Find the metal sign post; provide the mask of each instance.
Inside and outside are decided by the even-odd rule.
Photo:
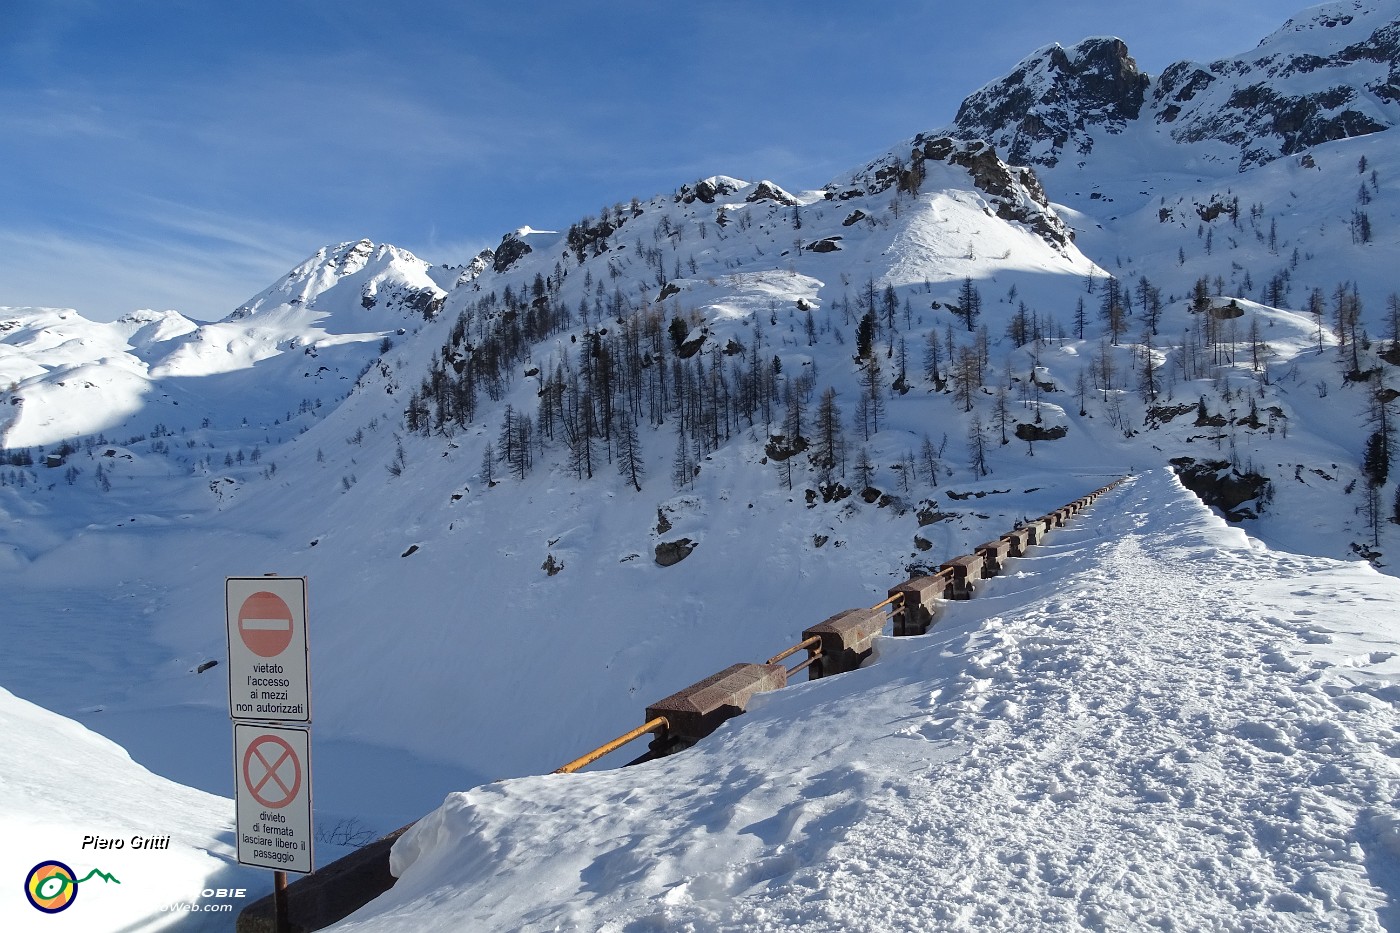
[[[229,713],[234,722],[234,746],[236,818],[235,832],[238,863],[274,870],[275,921],[278,933],[289,931],[286,872],[310,873],[314,864],[310,745],[311,710],[305,577],[227,577],[225,600],[229,669]]]

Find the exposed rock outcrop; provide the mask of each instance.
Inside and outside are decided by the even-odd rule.
[[[1059,425],[1047,428],[1040,425],[1027,423],[1017,423],[1014,432],[1016,437],[1023,441],[1044,441],[1060,439],[1066,436],[1068,432],[1067,426]]]
[[[766,180],[759,182],[754,191],[744,198],[746,202],[753,203],[763,200],[770,200],[786,206],[795,206],[799,203],[796,198],[777,185]]]
[[[1167,67],[1155,81],[1140,71],[1122,40],[1103,37],[1086,39],[1072,47],[1046,46],[1026,58],[1008,75],[981,88],[962,102],[949,135],[987,139],[1013,163],[1051,167],[1089,155],[1106,137],[1132,131],[1165,132],[1178,143],[1225,143],[1202,152],[1203,159],[1233,159],[1242,171],[1325,142],[1379,132],[1400,123],[1400,26],[1387,3],[1359,3],[1346,7],[1334,3],[1313,8],[1292,19],[1249,52],[1205,63],[1179,61]]]
[[[1183,485],[1194,493],[1206,504],[1218,508],[1228,521],[1238,522],[1251,518],[1257,518],[1271,498],[1271,482],[1268,477],[1255,472],[1241,472],[1226,461],[1198,461],[1189,457],[1179,457],[1169,461]]]
[[[674,201],[689,204],[697,200],[708,205],[714,203],[717,197],[736,193],[739,189],[739,184],[736,180],[723,176],[716,176],[696,182],[693,186],[684,184],[676,193]]]
[[[962,137],[987,139],[1006,152],[1012,164],[1056,165],[1064,153],[1085,154],[1093,149],[1095,129],[1117,134],[1140,114],[1151,79],[1139,70],[1121,39],[1107,37],[1088,38],[1066,50],[1058,44],[1044,47],[1022,61],[1010,74],[970,95],[960,106],[953,125]]]
[[[494,252],[492,267],[498,273],[503,273],[524,256],[530,253],[532,249],[518,233],[509,233],[504,236],[501,242]]]
[[[666,567],[673,566],[688,557],[693,551],[696,545],[690,538],[681,538],[676,541],[659,543],[655,547],[655,561],[659,566]]]
[[[961,140],[943,135],[920,134],[910,141],[907,158],[900,149],[869,164],[842,183],[833,183],[825,188],[827,200],[844,200],[881,193],[893,187],[908,191],[917,191],[927,172],[926,162],[940,162],[963,169],[970,175],[973,185],[984,194],[991,213],[1004,220],[1024,224],[1048,242],[1062,248],[1073,240],[1073,232],[1054,211],[1035,173],[1029,168],[1013,168],[1001,160],[992,146],[980,140]]]

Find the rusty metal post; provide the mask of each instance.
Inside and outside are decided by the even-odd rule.
[[[275,921],[277,933],[291,933],[289,919],[287,887],[287,872],[280,870],[274,870],[274,907]]]

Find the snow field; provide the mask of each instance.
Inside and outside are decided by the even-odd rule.
[[[0,760],[0,834],[6,842],[0,849],[0,926],[9,931],[151,931],[179,926],[183,930],[230,930],[237,911],[252,900],[264,874],[233,864],[232,801],[169,781],[134,763],[122,748],[73,721],[60,717],[0,689],[0,729],[9,750]],[[35,865],[55,858],[77,872],[78,896],[66,910],[47,915],[35,910],[26,900],[23,881]],[[231,912],[171,912],[164,909],[177,904],[209,905],[232,903]],[[83,843],[87,835],[122,841],[123,847],[100,850]],[[246,889],[251,897],[203,897],[204,890]],[[136,849],[132,839],[153,840],[157,845],[167,836],[166,848]],[[115,877],[115,882],[82,878],[95,868]]]
[[[861,671],[757,697],[749,713],[682,755],[622,770],[497,782],[452,796],[397,844],[392,861],[401,882],[339,930],[819,930],[998,929],[1383,930],[1392,925],[1400,877],[1400,838],[1394,808],[1400,788],[1400,586],[1365,567],[1269,550],[1216,518],[1164,471],[1153,471],[1110,493],[969,603],[956,604],[926,637],[879,641],[878,658]]]

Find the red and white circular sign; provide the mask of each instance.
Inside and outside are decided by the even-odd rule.
[[[280,655],[291,643],[294,629],[294,619],[291,611],[284,600],[271,592],[261,591],[252,594],[244,600],[238,614],[238,629],[241,639],[248,649],[261,657],[270,658]]]
[[[267,734],[254,739],[248,746],[243,756],[242,772],[245,785],[258,803],[271,809],[281,809],[293,801],[301,789],[303,774],[302,765],[291,745],[277,735]]]

